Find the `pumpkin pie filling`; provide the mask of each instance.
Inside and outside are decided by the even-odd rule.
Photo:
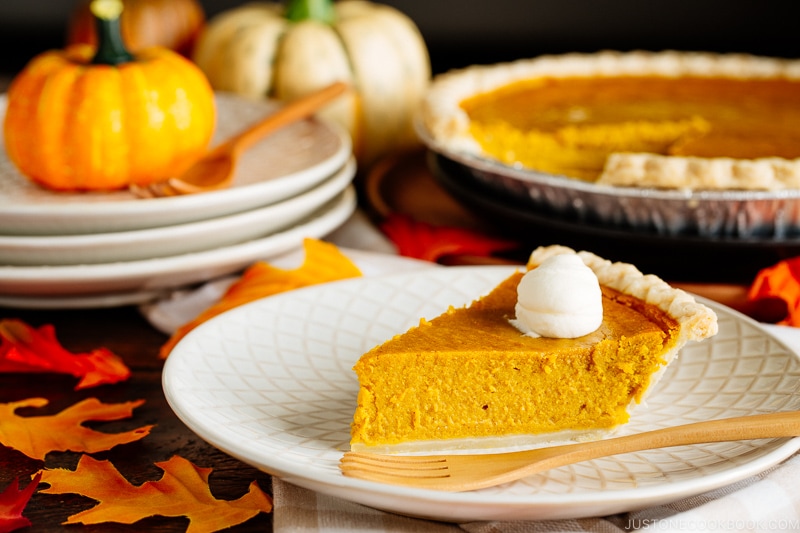
[[[471,132],[487,153],[506,163],[520,163],[533,169],[595,181],[599,176],[609,154],[616,152],[649,152],[665,155],[751,159],[770,157],[800,158],[800,81],[686,77],[679,78],[626,76],[603,78],[551,78],[518,83],[464,100],[461,105],[471,119]]]
[[[423,110],[423,119],[437,141],[460,150],[472,151],[510,165],[611,185],[635,185],[673,187],[683,185],[673,174],[710,174],[706,181],[690,175],[686,184],[690,188],[785,188],[798,186],[800,168],[800,62],[748,56],[669,52],[655,53],[608,53],[556,56],[485,67],[476,67],[445,75],[435,83]],[[720,177],[723,166],[728,176]],[[683,161],[676,168],[675,159]]]
[[[640,272],[590,256],[601,271],[614,272],[602,284],[603,322],[594,332],[572,339],[523,336],[508,320],[514,318],[518,284],[524,272],[515,272],[487,295],[465,307],[452,308],[430,321],[422,320],[419,325],[364,354],[354,367],[361,386],[351,431],[353,449],[389,452],[501,446],[509,443],[524,444],[596,437],[629,421],[631,406],[640,402],[687,339],[697,340],[716,333],[716,319],[713,312],[653,277],[644,278]],[[653,293],[663,295],[652,302],[619,289],[631,280],[636,283],[660,287]],[[671,309],[676,301],[682,310],[677,317]],[[621,273],[630,279],[620,285]]]

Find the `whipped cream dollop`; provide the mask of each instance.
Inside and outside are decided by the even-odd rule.
[[[516,319],[512,319],[511,323],[526,335],[535,337],[572,338],[583,336],[596,330],[602,322],[603,314],[600,284],[594,272],[576,254],[560,254],[549,258],[523,276],[518,286],[518,301],[516,305]]]

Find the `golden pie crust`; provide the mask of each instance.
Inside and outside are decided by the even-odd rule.
[[[525,270],[520,269],[471,305],[450,310],[384,342],[363,355],[354,367],[360,387],[351,430],[351,450],[387,453],[533,445],[600,438],[628,421],[632,407],[641,403],[683,346],[690,341],[699,341],[718,333],[716,313],[685,292],[675,289],[656,276],[643,274],[630,264],[610,262],[586,251],[577,254],[596,274],[603,290],[604,320],[598,330],[573,340],[524,337],[508,320],[513,317],[517,285]],[[577,252],[559,245],[535,249],[527,267],[534,268],[551,255]]]
[[[594,54],[571,54],[541,57],[487,66],[474,66],[440,75],[434,81],[420,108],[419,119],[431,144],[447,152],[464,153],[497,159],[507,164],[532,168],[513,148],[513,142],[545,154],[545,166],[536,170],[559,174],[546,166],[552,159],[555,170],[559,168],[558,158],[582,157],[591,168],[585,171],[578,167],[568,176],[606,185],[696,189],[780,190],[800,187],[800,61],[740,54],[717,54],[701,52],[619,52],[607,51]],[[512,143],[507,160],[502,144],[490,154],[475,137],[481,126],[467,111],[470,101],[519,86],[550,80],[567,84],[572,79],[634,82],[638,80],[678,80],[681,86],[706,85],[704,98],[713,105],[715,94],[724,94],[730,84],[744,88],[743,97],[720,97],[741,106],[730,125],[755,118],[747,98],[747,84],[758,85],[763,94],[756,108],[773,106],[770,94],[778,94],[786,109],[767,109],[780,119],[756,121],[755,134],[742,124],[741,131],[713,143],[713,149],[696,145],[704,143],[715,134],[715,124],[709,124],[702,115],[633,119],[636,108],[632,107],[624,123],[582,123],[580,101],[575,115],[576,129],[569,124],[558,132],[559,139],[524,125],[531,117],[513,116],[513,99],[509,99],[500,113],[511,117],[510,124],[492,125],[486,136]],[[508,141],[512,136],[526,136]],[[600,103],[596,109],[604,112]]]
[[[693,296],[680,289],[674,288],[665,281],[653,274],[644,274],[632,264],[621,262],[613,262],[586,251],[575,251],[568,247],[555,245],[540,247],[533,251],[528,262],[528,268],[534,268],[553,255],[576,253],[595,274],[600,284],[643,301],[660,309],[678,322],[680,336],[678,341],[681,346],[689,341],[698,341],[715,335],[718,331],[717,316],[710,308],[696,301]]]

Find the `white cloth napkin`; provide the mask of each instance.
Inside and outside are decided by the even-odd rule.
[[[464,531],[471,533],[573,532],[618,532],[636,530],[674,532],[697,531],[749,531],[753,532],[800,531],[800,454],[796,454],[781,464],[765,472],[717,490],[657,507],[612,516],[566,520],[452,523],[435,522],[388,513],[298,487],[273,477],[274,514],[272,527],[276,533],[402,533],[406,532],[437,533]],[[157,329],[170,333],[217,300],[236,277],[231,276],[205,284],[197,289],[175,293],[172,298],[140,307],[143,314]],[[324,239],[346,249],[396,254],[393,245],[376,230],[362,213],[357,211],[346,224]],[[765,326],[796,352],[800,354],[800,328]],[[298,250],[267,260],[280,268],[296,268],[303,260],[302,250]],[[364,275],[388,272],[386,263],[374,272],[364,271]],[[399,263],[397,268],[408,269],[408,264]]]

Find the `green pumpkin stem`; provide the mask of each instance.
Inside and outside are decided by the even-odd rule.
[[[123,9],[122,0],[93,0],[90,7],[95,19],[98,43],[96,52],[91,64],[117,65],[133,61],[134,57],[127,49],[122,38],[119,18]]]
[[[299,22],[305,20],[315,20],[327,24],[333,23],[335,19],[335,14],[332,0],[287,0],[285,18],[292,22]]]

